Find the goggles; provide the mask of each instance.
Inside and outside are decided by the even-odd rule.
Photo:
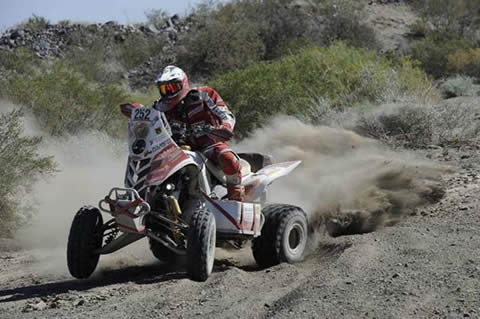
[[[180,82],[170,82],[166,83],[158,83],[158,88],[161,95],[164,96],[173,95],[179,92],[183,88],[183,84]]]

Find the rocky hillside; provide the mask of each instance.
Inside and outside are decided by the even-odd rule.
[[[157,29],[154,25],[123,25],[111,20],[105,23],[87,24],[47,24],[33,28],[26,26],[22,26],[8,30],[0,36],[0,51],[15,52],[21,49],[31,50],[35,56],[43,60],[56,60],[65,58],[71,50],[89,51],[91,44],[98,40],[103,41],[106,49],[114,50],[122,46],[130,39],[141,41],[160,43],[159,52],[147,58],[142,64],[132,69],[125,69],[122,78],[131,80],[131,86],[137,88],[148,84],[162,66],[175,60],[174,49],[179,39],[189,31],[192,25],[192,20],[174,15],[165,21],[164,25]],[[0,64],[0,74],[2,68]]]
[[[150,85],[152,80],[161,68],[170,63],[176,63],[178,51],[182,49],[182,41],[199,23],[195,14],[184,17],[175,15],[165,20],[164,24],[157,28],[153,25],[122,25],[112,21],[104,23],[88,24],[82,24],[66,22],[58,24],[29,25],[20,25],[5,31],[0,38],[0,51],[15,52],[20,49],[27,49],[32,51],[36,57],[45,60],[63,59],[71,50],[91,50],[89,45],[97,40],[101,39],[107,48],[115,49],[124,45],[127,40],[133,38],[152,42],[161,43],[157,53],[150,55],[139,65],[123,70],[122,75],[123,79],[128,79],[130,86],[135,89]],[[362,14],[364,24],[374,29],[380,45],[379,52],[386,54],[402,54],[409,46],[410,36],[408,25],[415,21],[416,16],[408,6],[402,1],[370,1]],[[3,68],[0,64],[0,74]]]
[[[175,44],[180,34],[187,32],[190,27],[187,19],[181,19],[177,14],[168,19],[163,27],[159,30],[152,25],[121,25],[114,21],[109,21],[105,23],[87,24],[50,24],[32,29],[27,26],[23,27],[8,29],[0,38],[0,50],[14,51],[19,48],[25,47],[33,50],[38,57],[49,59],[64,57],[65,53],[70,45],[77,45],[81,47],[81,42],[88,43],[99,37],[105,38],[108,42],[112,40],[118,43],[122,43],[129,37],[133,35],[141,37],[160,37],[165,43],[165,50],[170,46]]]

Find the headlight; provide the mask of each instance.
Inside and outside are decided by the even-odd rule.
[[[146,147],[146,143],[145,140],[141,139],[140,140],[136,140],[132,145],[132,152],[137,155],[142,153],[144,152]]]
[[[136,123],[134,128],[134,132],[137,139],[146,139],[148,135],[149,131],[149,124],[145,123]]]

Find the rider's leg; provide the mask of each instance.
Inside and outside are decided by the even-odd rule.
[[[241,186],[241,167],[240,163],[235,154],[231,152],[223,152],[219,154],[219,160],[226,176],[228,197],[231,200],[244,201],[245,194],[245,190],[243,186]]]
[[[241,174],[241,166],[239,161],[236,155],[229,149],[228,144],[224,143],[219,143],[209,150],[206,155],[209,159],[213,161],[222,168],[225,175],[226,176],[228,197],[231,200],[243,201],[245,196],[244,188],[241,184],[242,177]]]

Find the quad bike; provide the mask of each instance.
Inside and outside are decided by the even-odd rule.
[[[247,241],[252,240],[253,257],[260,266],[267,267],[283,262],[294,263],[302,260],[307,242],[307,218],[303,210],[296,206],[280,204],[269,205],[262,208],[266,200],[266,188],[276,179],[288,174],[299,165],[300,161],[271,164],[270,157],[254,153],[238,154],[241,164],[246,200],[242,202],[225,199],[225,177],[222,170],[217,167],[200,152],[194,152],[178,138],[173,139],[170,126],[164,114],[154,109],[135,104],[122,104],[121,109],[123,114],[129,117],[129,154],[125,176],[124,186],[111,189],[107,196],[99,202],[98,207],[84,206],[76,214],[72,223],[68,240],[67,257],[69,271],[75,278],[87,278],[93,273],[98,263],[100,255],[112,253],[142,238],[147,237],[154,256],[166,263],[173,263],[178,256],[187,256],[187,273],[192,280],[205,281],[212,272],[216,246],[228,244],[239,248]],[[104,224],[101,211],[114,217]],[[185,130],[185,136],[192,133]]]

